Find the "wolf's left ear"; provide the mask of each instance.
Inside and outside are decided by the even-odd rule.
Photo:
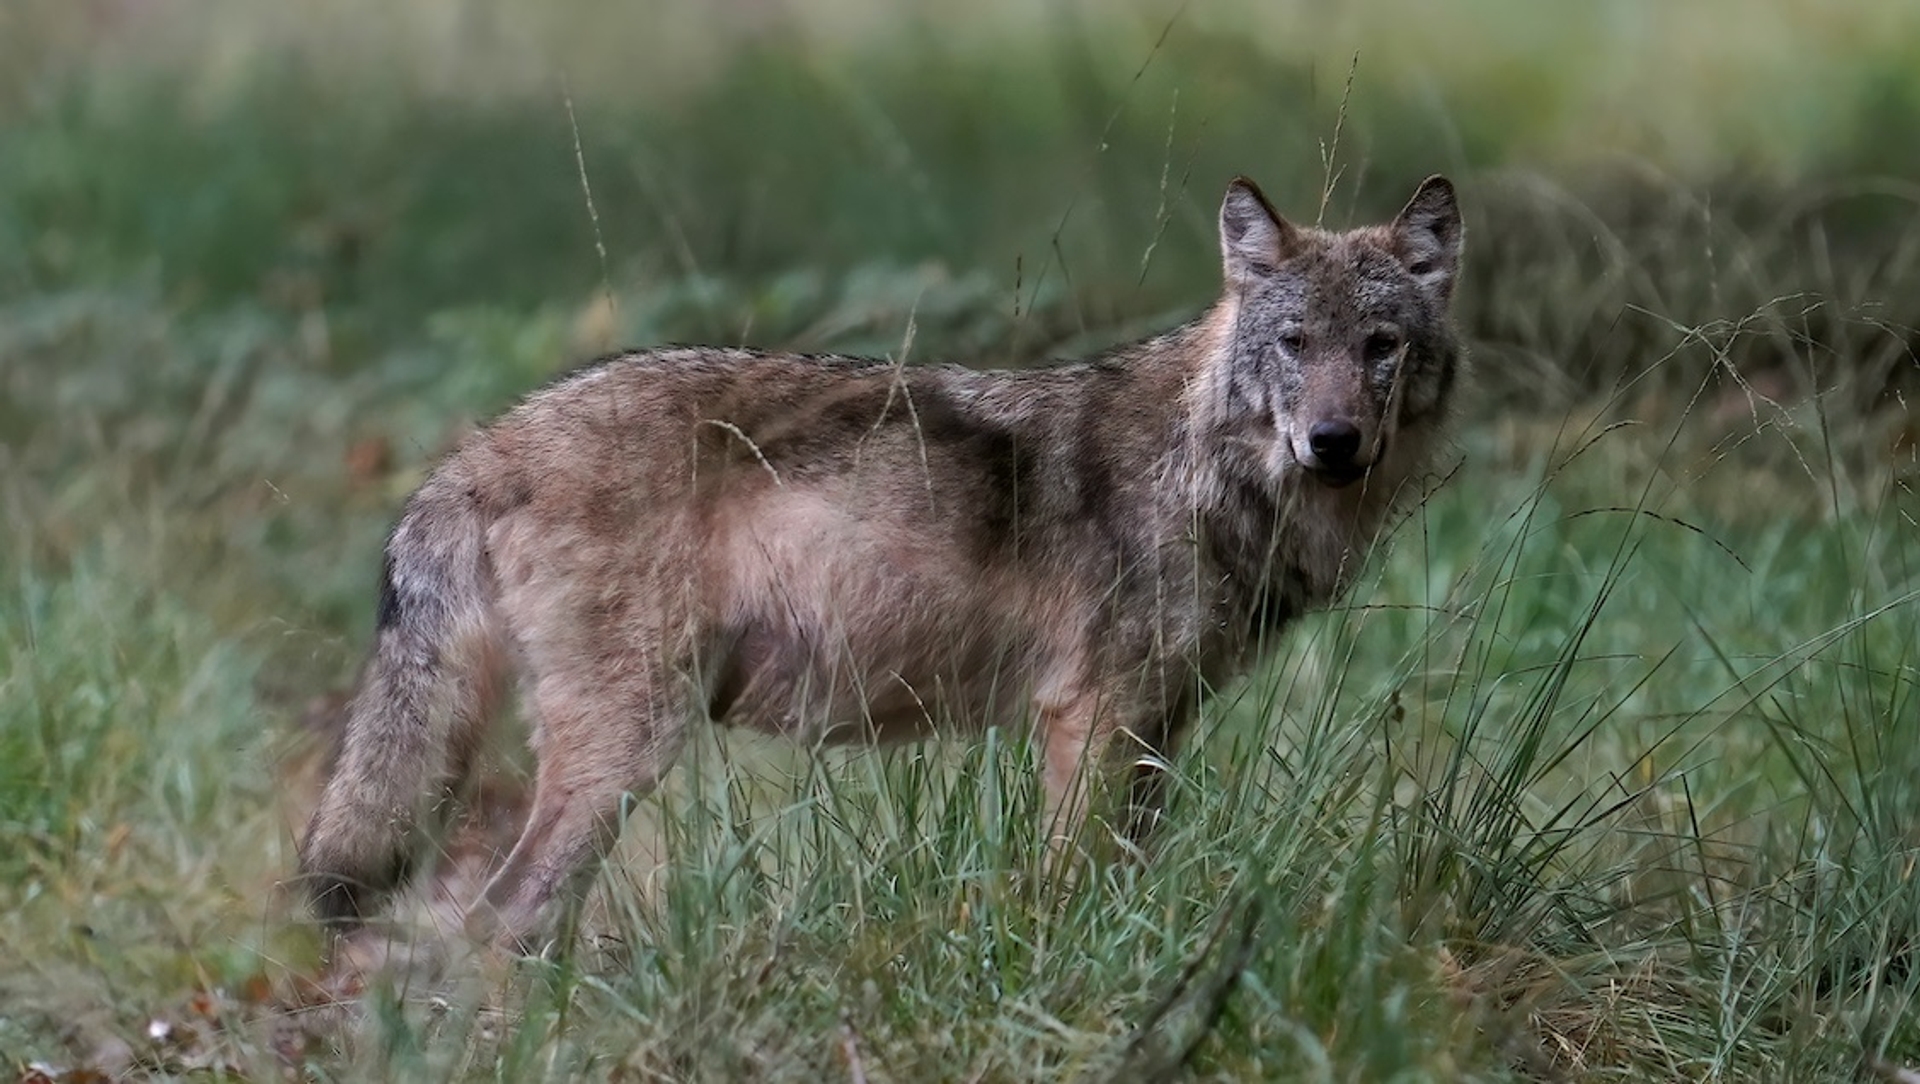
[[[1396,253],[1412,275],[1443,302],[1448,299],[1460,259],[1464,236],[1464,229],[1453,186],[1445,177],[1434,175],[1423,182],[1392,224],[1391,232]]]
[[[1299,241],[1298,231],[1275,211],[1254,183],[1244,177],[1236,177],[1229,185],[1220,210],[1219,226],[1225,277],[1228,283],[1238,283],[1269,274],[1296,251]]]

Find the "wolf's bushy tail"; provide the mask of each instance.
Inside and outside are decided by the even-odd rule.
[[[301,870],[319,918],[334,926],[354,926],[388,893],[407,879],[431,832],[443,820],[470,770],[473,754],[505,683],[503,637],[495,605],[495,589],[485,546],[485,524],[472,490],[445,466],[410,501],[388,540],[375,643],[351,705],[332,773],[301,847]]]

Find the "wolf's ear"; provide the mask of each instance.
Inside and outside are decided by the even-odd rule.
[[[1229,185],[1220,210],[1220,236],[1226,281],[1230,283],[1242,282],[1251,277],[1269,274],[1296,251],[1299,243],[1298,230],[1275,212],[1258,188],[1246,177],[1236,177]]]
[[[1391,225],[1391,232],[1396,253],[1416,280],[1443,301],[1447,300],[1459,264],[1464,236],[1464,229],[1453,186],[1446,178],[1435,174],[1424,181]]]

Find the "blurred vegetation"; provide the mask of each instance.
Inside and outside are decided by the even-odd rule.
[[[1920,17],[1899,3],[1771,5],[1758,17],[1734,0],[1685,6],[1616,2],[1568,12],[1488,0],[1464,5],[1368,4],[1021,5],[902,13],[883,3],[517,6],[495,0],[277,5],[27,2],[9,7],[4,237],[0,278],[12,291],[153,276],[169,301],[203,307],[241,299],[315,305],[361,333],[391,337],[446,306],[581,303],[607,278],[619,289],[700,272],[758,281],[803,268],[830,280],[878,261],[984,271],[1009,297],[1055,286],[1070,297],[1075,327],[1107,328],[1192,302],[1212,270],[1211,213],[1221,181],[1237,171],[1258,177],[1296,217],[1319,217],[1327,146],[1338,129],[1340,182],[1327,211],[1334,223],[1383,213],[1427,171],[1485,176],[1521,166],[1571,244],[1542,245],[1535,220],[1511,226],[1511,192],[1474,184],[1476,243],[1565,249],[1577,272],[1663,314],[1659,269],[1618,266],[1659,241],[1695,249],[1681,272],[1708,283],[1742,277],[1740,235],[1787,234],[1750,255],[1804,254],[1808,229],[1848,256],[1911,219],[1920,150],[1896,135],[1920,120]],[[1526,304],[1500,260],[1484,259],[1471,325]],[[575,163],[576,134],[609,262],[603,274]]]
[[[204,1070],[139,1038],[183,990],[236,991],[308,969],[318,942],[274,886],[288,870],[314,743],[298,721],[350,676],[371,617],[378,544],[396,505],[456,434],[567,367],[620,347],[689,340],[1019,365],[1087,351],[1178,321],[1213,296],[1216,198],[1230,175],[1252,175],[1295,220],[1339,226],[1390,214],[1428,172],[1453,175],[1467,203],[1470,256],[1458,308],[1477,366],[1455,481],[1414,518],[1348,611],[1311,623],[1184,755],[1171,832],[1155,865],[1113,871],[1063,915],[1022,894],[1021,796],[976,811],[976,780],[1026,779],[1007,750],[853,757],[834,786],[749,742],[740,793],[696,770],[639,831],[666,835],[667,889],[609,893],[626,955],[535,976],[504,1038],[477,1001],[446,1019],[408,991],[369,1004],[359,1031],[299,1048],[227,1027],[219,1065],[252,1076],[292,1063],[331,1077],[589,1072],[820,1079],[866,1043],[875,1077],[1097,1075],[1171,1065],[1191,1037],[1200,1076],[1844,1080],[1862,1066],[1920,1063],[1911,945],[1920,937],[1916,509],[1920,361],[1920,6],[1895,0],[1551,4],[1208,0],[911,6],[864,0],[510,4],[507,0],[9,0],[0,11],[0,911],[0,1062]]]
[[[12,291],[151,279],[169,303],[198,308],[252,300],[275,310],[325,308],[336,363],[349,368],[446,307],[582,305],[601,286],[650,293],[661,279],[716,277],[763,286],[776,306],[796,275],[830,282],[876,263],[984,274],[1012,309],[1049,308],[1048,327],[959,347],[1016,359],[1190,308],[1212,273],[1212,197],[1234,171],[1258,176],[1296,217],[1321,217],[1327,154],[1338,152],[1331,221],[1378,216],[1428,171],[1468,173],[1475,231],[1477,277],[1464,320],[1479,338],[1567,376],[1614,380],[1651,335],[1619,314],[1628,303],[1687,320],[1740,317],[1784,294],[1816,293],[1834,305],[1812,337],[1826,344],[1863,299],[1913,297],[1912,260],[1886,241],[1912,222],[1919,151],[1896,134],[1920,119],[1920,20],[1896,3],[1779,7],[1756,19],[1739,5],[1594,4],[1577,14],[1511,5],[1200,5],[1178,9],[1063,4],[899,15],[883,4],[720,4],[698,15],[655,5],[516,7],[493,0],[416,4],[397,15],[378,5],[149,4],[19,4],[8,90],[0,283]],[[724,309],[628,334],[779,341],[797,329]],[[1541,275],[1594,295],[1591,311],[1569,312]],[[597,191],[589,219],[576,160]],[[1873,316],[1911,326],[1908,311]]]

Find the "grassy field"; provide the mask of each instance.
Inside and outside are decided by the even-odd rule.
[[[902,14],[880,1],[613,6],[468,0],[144,3],[23,0],[0,9],[0,1070],[27,1080],[208,1074],[217,1079],[1318,1080],[1892,1080],[1920,1066],[1920,457],[1920,143],[1920,10],[1903,3],[1598,2],[1573,13],[1518,3],[971,5],[968,15]],[[1010,366],[1089,351],[1184,318],[1215,290],[1214,207],[1228,176],[1249,173],[1297,220],[1371,220],[1435,170],[1460,183],[1470,229],[1459,313],[1478,370],[1447,485],[1408,518],[1342,608],[1304,622],[1265,668],[1215,701],[1173,766],[1172,807],[1151,861],[1104,867],[1062,902],[1039,890],[1034,785],[1020,737],[819,755],[737,735],[706,740],[636,817],[578,951],[560,960],[396,971],[344,1010],[315,1005],[320,937],[285,889],[330,715],[371,630],[380,540],[401,499],[463,430],[570,365],[620,345],[686,341],[899,354]],[[490,791],[503,817],[525,780],[509,752]]]

